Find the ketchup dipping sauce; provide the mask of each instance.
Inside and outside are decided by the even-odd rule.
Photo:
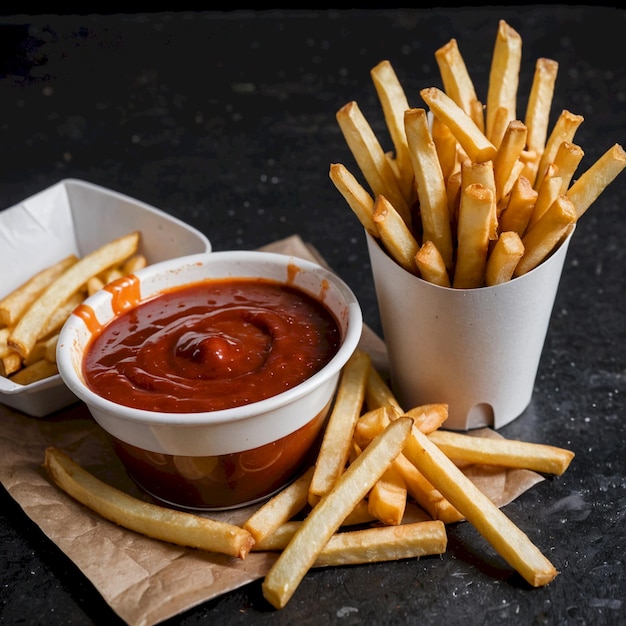
[[[277,254],[244,252],[194,255],[202,264],[219,262],[220,256],[271,261],[271,270],[237,273],[195,279],[198,269],[168,274],[167,287],[146,295],[147,276],[173,265],[171,260],[148,268],[105,287],[106,306],[93,296],[77,308],[59,340],[58,356],[61,375],[73,391],[88,404],[92,414],[109,434],[116,452],[132,478],[150,495],[175,506],[194,509],[219,509],[243,506],[269,497],[314,462],[341,368],[356,347],[361,329],[360,310],[351,292],[334,276],[319,266]],[[80,360],[71,359],[73,375],[62,364],[62,353],[67,347],[80,352]],[[72,326],[81,328],[81,340],[68,339]],[[311,275],[317,275],[317,288],[311,292]],[[109,319],[101,321],[103,308],[110,308]]]
[[[259,401],[282,392],[302,382],[324,367],[337,352],[341,339],[338,323],[328,309],[318,300],[296,288],[265,279],[228,278],[208,281],[171,290],[137,306],[113,319],[93,339],[84,356],[83,368],[86,383],[96,393],[124,405],[152,411],[183,412],[217,411]],[[83,314],[80,307],[76,314]]]

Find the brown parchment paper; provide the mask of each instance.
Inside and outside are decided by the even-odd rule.
[[[51,483],[42,467],[45,447],[53,445],[63,450],[99,478],[139,498],[147,499],[127,476],[112,450],[104,432],[92,419],[82,402],[47,418],[32,418],[0,404],[0,481],[23,510],[41,529],[75,564],[91,582],[109,605],[130,626],[151,626],[193,607],[263,577],[277,557],[269,553],[250,553],[244,560],[163,543],[122,528],[103,519],[69,497]],[[543,479],[539,474],[524,470],[474,472],[470,477],[499,506],[505,505]],[[297,235],[268,245],[264,249],[290,254],[325,264],[319,254]],[[360,347],[370,353],[374,365],[382,372],[386,372],[386,351],[383,341],[370,329],[365,327]],[[210,516],[241,525],[256,507],[247,507]],[[475,433],[499,436],[488,428]]]

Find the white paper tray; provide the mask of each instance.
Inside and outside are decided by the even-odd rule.
[[[210,241],[204,234],[181,221],[156,208],[127,196],[81,180],[66,179],[0,212],[0,299],[38,271],[72,253],[81,257],[109,241],[135,230],[141,231],[141,251],[150,263],[191,254],[211,251]],[[43,417],[75,402],[76,398],[63,383],[58,374],[47,379],[23,386],[0,376],[0,402],[35,417]]]

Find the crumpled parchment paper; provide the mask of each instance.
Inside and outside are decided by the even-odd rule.
[[[44,419],[32,418],[0,404],[0,481],[24,511],[85,575],[115,612],[131,626],[151,626],[193,607],[263,577],[277,557],[270,553],[250,553],[244,560],[180,547],[154,540],[112,524],[75,501],[52,484],[42,466],[45,448],[52,445],[61,449],[102,480],[140,498],[146,498],[128,477],[115,455],[103,430],[95,423],[82,402]],[[473,474],[471,478],[499,506],[505,505],[543,479],[539,474],[524,470],[507,470]],[[297,235],[268,245],[264,249],[290,254],[325,264],[320,255]],[[385,343],[368,328],[364,329],[360,347],[370,353],[374,366],[384,372],[386,365]],[[254,510],[254,506],[210,515],[215,518],[241,525]],[[488,428],[485,433],[498,436]]]

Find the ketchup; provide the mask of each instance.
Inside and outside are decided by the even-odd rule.
[[[187,413],[220,410],[255,402],[278,394],[299,384],[323,368],[338,351],[341,337],[338,324],[331,312],[317,299],[292,286],[266,279],[228,278],[210,280],[170,290],[121,313],[94,335],[85,352],[83,371],[87,385],[98,394],[119,404],[152,411]]]

